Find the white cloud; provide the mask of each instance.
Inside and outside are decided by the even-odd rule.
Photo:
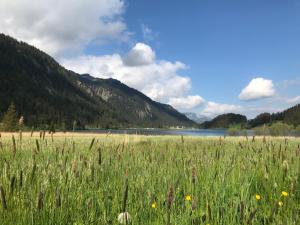
[[[255,78],[251,80],[247,87],[245,87],[242,91],[239,96],[239,99],[248,101],[251,100],[255,100],[264,98],[269,97],[271,97],[275,95],[275,91],[274,86],[272,80],[268,80],[263,78]]]
[[[147,45],[139,43],[131,49],[127,55],[123,58],[121,55],[117,54],[101,56],[81,56],[69,59],[65,59],[61,61],[65,67],[79,73],[87,73],[100,78],[112,78],[117,79],[129,86],[137,89],[156,101],[168,102],[170,98],[176,98],[185,96],[191,87],[191,83],[190,78],[182,76],[177,73],[181,70],[186,69],[186,65],[180,62],[171,62],[163,60],[155,60],[155,52]],[[134,51],[142,55],[143,60],[137,62],[131,61],[128,66],[128,56]]]
[[[184,98],[191,88],[191,78],[180,75],[178,71],[186,69],[186,65],[181,62],[172,62],[164,60],[158,60],[155,53],[150,46],[143,43],[138,43],[125,55],[116,54],[100,56],[86,55],[82,55],[83,50],[90,44],[104,43],[111,40],[118,41],[126,41],[130,38],[130,34],[122,17],[125,9],[125,0],[64,0],[60,1],[56,0],[0,0],[0,32],[7,34],[35,46],[60,60],[64,66],[77,72],[82,73],[88,73],[94,76],[105,78],[114,78],[119,80],[124,83],[141,91],[153,99],[158,101],[167,102],[172,98],[174,99],[179,98],[182,103]],[[152,40],[157,34],[152,31],[148,26],[142,24],[142,31],[145,40]],[[188,97],[184,100],[187,108],[197,104],[197,99]]]
[[[300,103],[300,96],[296,96],[296,97],[288,99],[287,102],[291,104],[296,104]]]
[[[228,113],[241,113],[241,112],[243,109],[243,107],[238,105],[227,104],[223,104],[214,102],[208,102],[204,109],[203,110],[200,114],[208,117],[212,117],[223,114]]]
[[[128,34],[126,26],[121,17],[124,10],[124,4],[123,0],[89,0],[85,1],[79,0],[64,0],[60,1],[54,0],[0,0],[0,32],[10,35],[16,38],[27,42],[47,52],[47,53],[56,55],[68,52],[79,52],[88,44],[92,41],[97,42],[102,42],[114,39],[123,41],[128,39]]]
[[[297,79],[289,80],[285,80],[280,83],[280,86],[286,89],[286,88],[290,88],[292,86],[299,86],[300,84],[300,78],[295,78]]]
[[[123,60],[126,65],[131,66],[139,66],[152,64],[154,62],[156,55],[155,57],[155,53],[151,48],[151,47],[145,44],[141,43],[137,43],[129,52],[125,58]]]
[[[145,41],[152,41],[157,38],[158,34],[154,32],[153,31],[152,29],[144,24],[141,24],[141,28],[143,37]]]
[[[204,103],[205,101],[202,97],[198,95],[194,95],[194,96],[181,97],[175,98],[170,98],[168,104],[172,105],[174,108],[181,109],[191,109],[196,107]]]

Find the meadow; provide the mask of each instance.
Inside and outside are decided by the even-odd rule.
[[[7,225],[53,224],[58,225],[119,224],[118,217],[121,212],[128,212],[128,221],[123,224],[150,225],[193,225],[208,224],[212,225],[257,224],[274,224],[279,225],[300,224],[300,140],[295,138],[263,138],[227,137],[215,138],[168,136],[74,134],[72,133],[51,135],[47,133],[17,134],[1,134],[0,143],[0,224]]]

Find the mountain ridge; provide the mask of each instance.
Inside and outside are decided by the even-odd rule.
[[[142,93],[124,84],[117,80],[96,78],[86,74],[81,75],[66,69],[62,66],[53,58],[42,51],[24,42],[20,42],[4,34],[0,34],[0,78],[2,82],[0,86],[0,120],[11,102],[14,102],[19,115],[24,116],[26,125],[37,127],[53,124],[60,126],[64,125],[70,128],[76,119],[79,127],[97,127],[101,128],[116,127],[130,127],[134,126],[143,127],[159,127],[182,126],[191,127],[196,125],[195,123],[169,105],[156,102],[152,100]]]

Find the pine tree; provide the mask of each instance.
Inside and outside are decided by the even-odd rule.
[[[55,126],[53,122],[51,122],[49,129],[49,134],[54,133],[55,133]]]
[[[18,126],[18,120],[16,110],[14,103],[11,103],[7,111],[4,115],[2,122],[2,129],[5,131],[16,131]]]

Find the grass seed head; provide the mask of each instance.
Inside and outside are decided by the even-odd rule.
[[[174,191],[173,187],[170,187],[168,194],[167,201],[167,205],[168,209],[171,209],[172,203],[174,199]]]

